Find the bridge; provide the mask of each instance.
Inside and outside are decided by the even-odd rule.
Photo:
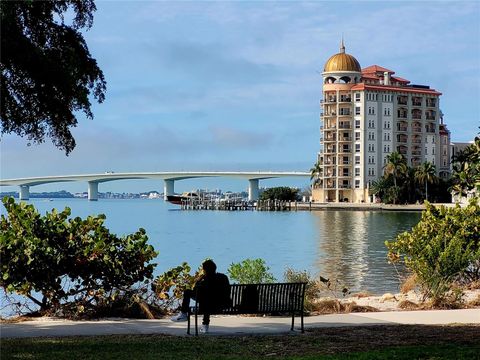
[[[169,195],[174,195],[174,181],[194,178],[215,177],[227,177],[244,179],[249,181],[248,194],[249,200],[257,200],[259,196],[259,180],[286,177],[310,177],[310,172],[263,172],[260,171],[256,172],[145,172],[123,173],[112,173],[75,175],[55,176],[36,177],[12,179],[0,179],[0,186],[20,186],[19,196],[20,200],[28,200],[30,195],[30,187],[49,183],[86,181],[88,184],[88,200],[94,201],[98,200],[98,189],[100,183],[119,180],[150,179],[160,179],[164,181],[164,200]]]

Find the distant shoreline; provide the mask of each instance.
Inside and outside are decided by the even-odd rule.
[[[339,210],[362,211],[413,211],[420,212],[426,209],[424,204],[401,204],[393,205],[395,204],[372,203],[311,203],[303,202],[301,203],[297,203],[297,210],[309,210],[313,211],[332,210]],[[440,204],[433,204],[433,206],[440,206],[453,207],[457,204],[451,203],[446,203]]]

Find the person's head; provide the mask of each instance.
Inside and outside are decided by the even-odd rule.
[[[215,263],[211,260],[209,260],[211,259],[207,260],[202,263],[202,267],[206,275],[211,275],[216,273],[216,269],[217,267]]]

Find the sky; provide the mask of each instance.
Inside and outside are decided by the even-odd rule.
[[[0,177],[4,179],[39,176],[113,172],[156,171],[308,171],[315,161],[319,146],[319,117],[322,86],[321,72],[328,58],[339,51],[339,44],[343,33],[347,53],[353,54],[363,67],[376,64],[390,69],[415,84],[429,85],[442,93],[440,106],[454,142],[472,141],[480,124],[480,1],[400,1],[394,1],[238,2],[97,1],[93,27],[84,34],[91,53],[103,71],[107,81],[106,102],[93,105],[94,119],[89,121],[79,112],[79,125],[72,131],[78,145],[69,157],[52,145],[49,139],[38,145],[13,135],[2,135],[0,142]],[[196,180],[176,182],[175,189],[180,192],[199,187],[245,190],[247,182],[222,179]],[[137,192],[164,188],[162,183],[144,180],[101,183],[100,191]],[[86,183],[44,185],[31,188],[31,192],[60,190],[87,191]],[[266,186],[283,185],[307,186],[309,180],[270,180],[260,184]],[[3,186],[2,191],[18,190]]]

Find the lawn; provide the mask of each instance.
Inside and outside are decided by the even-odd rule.
[[[1,359],[116,359],[120,360],[147,359],[265,359],[272,358],[295,359],[452,359],[480,359],[480,326],[393,326],[380,326],[316,329],[308,331],[303,335],[253,336],[207,337],[180,337],[159,335],[111,336],[20,339],[1,339]]]

